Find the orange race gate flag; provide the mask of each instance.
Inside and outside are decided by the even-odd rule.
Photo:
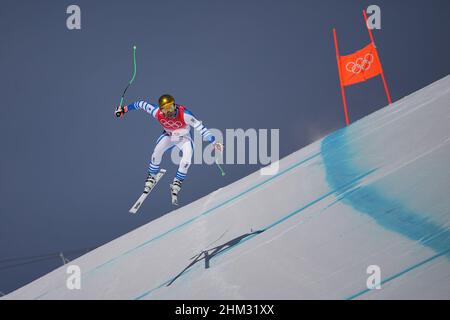
[[[335,43],[337,64],[341,88],[341,92],[343,101],[346,124],[349,125],[349,119],[347,106],[344,87],[365,81],[376,76],[380,75],[382,79],[385,91],[389,104],[393,103],[392,102],[385,79],[382,67],[374,41],[371,30],[367,24],[367,17],[365,11],[363,11],[364,17],[371,41],[367,46],[349,55],[340,56],[339,51],[336,33],[336,29],[333,29],[334,43]]]
[[[342,84],[346,86],[361,82],[381,74],[381,66],[376,49],[372,42],[369,45],[358,51],[352,54],[344,56],[340,56],[340,64],[341,68]]]

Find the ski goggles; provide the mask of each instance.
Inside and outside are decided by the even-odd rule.
[[[173,103],[169,103],[171,104],[167,104],[160,106],[161,111],[167,112],[171,112],[175,111],[175,104]]]
[[[166,116],[173,116],[175,114],[176,108],[175,104],[173,103],[171,104],[167,104],[160,107],[162,113]]]

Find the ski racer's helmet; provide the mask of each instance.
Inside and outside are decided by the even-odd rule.
[[[176,108],[174,97],[168,94],[165,94],[160,97],[158,101],[159,107],[162,113],[167,117],[171,117],[175,114]]]
[[[159,107],[162,109],[170,108],[175,102],[174,97],[168,94],[165,94],[161,96],[158,101]]]

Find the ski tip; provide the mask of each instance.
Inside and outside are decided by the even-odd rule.
[[[140,204],[138,204],[134,206],[129,210],[129,213],[136,214],[139,208],[140,208]]]
[[[129,213],[134,214],[136,214],[138,212],[139,208],[133,208],[129,210]]]

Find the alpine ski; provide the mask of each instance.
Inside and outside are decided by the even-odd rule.
[[[166,170],[164,169],[160,169],[160,170],[156,175],[156,180],[154,184],[152,185],[151,189],[147,192],[143,192],[141,196],[139,198],[134,204],[129,211],[130,213],[134,214],[138,213],[137,212],[140,208],[147,197],[164,174],[166,173]]]

